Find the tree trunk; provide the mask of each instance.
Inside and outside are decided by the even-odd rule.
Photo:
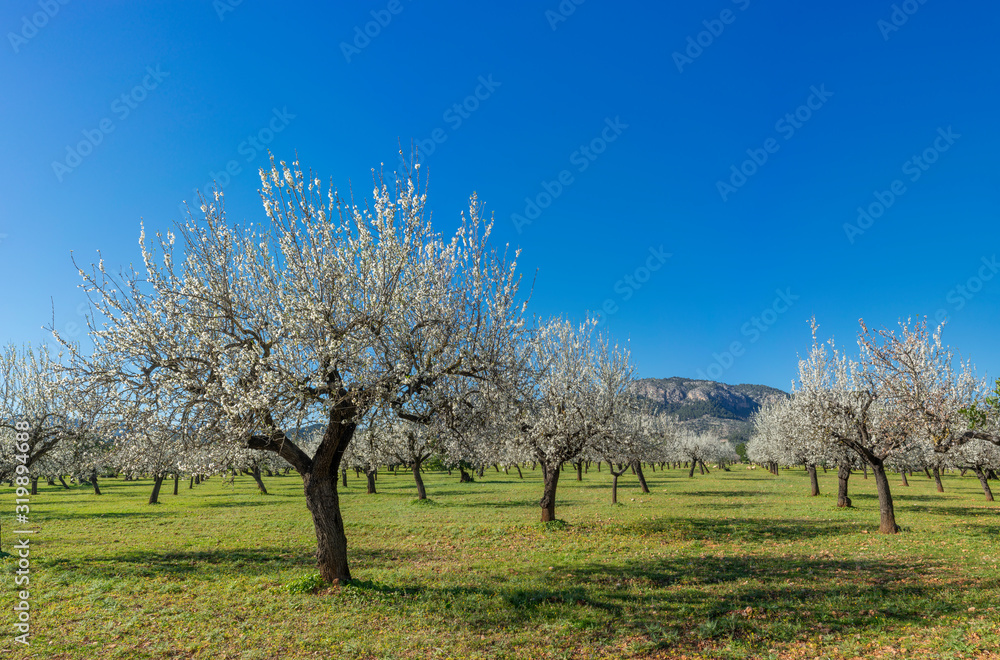
[[[704,463],[700,459],[697,463],[700,469],[700,474],[702,475],[706,474],[706,469]]]
[[[192,489],[194,484],[194,481],[195,477],[191,475],[189,485],[189,489]]]
[[[986,474],[983,469],[977,466],[978,467],[973,468],[980,482],[983,489],[986,501],[994,502],[994,498]]]
[[[102,494],[99,486],[98,477],[96,469],[92,471],[91,480],[94,490],[94,494],[98,496]]]
[[[642,493],[646,494],[650,493],[648,486],[644,477],[643,470],[642,472],[641,462],[635,461],[633,466],[636,474],[638,478],[641,490]]]
[[[868,477],[868,467],[867,463],[863,463],[863,477],[866,481]]]
[[[366,469],[367,485],[367,494],[377,494],[376,487],[375,471],[370,469]]]
[[[817,469],[815,464],[810,464],[806,466],[806,468],[809,475],[811,488],[810,496],[820,496],[820,491],[818,481]]]
[[[261,477],[261,472],[259,466],[254,466],[254,467],[251,473],[254,479],[261,494],[268,495],[268,492],[263,481]]]
[[[37,477],[32,477],[31,480],[31,495],[37,495],[37,487],[39,478]]]
[[[852,506],[852,502],[848,495],[848,489],[849,479],[851,475],[851,467],[842,465],[838,469],[838,489],[837,506],[843,508]]]
[[[879,503],[880,517],[880,532],[886,534],[894,534],[900,531],[899,527],[896,523],[894,515],[894,508],[889,483],[884,469],[884,465],[878,458],[871,466],[875,480]]]
[[[197,474],[194,477],[194,482],[196,485],[200,485],[201,481],[201,476]]]
[[[944,489],[939,468],[934,466],[933,471],[933,475],[936,485],[937,492],[944,492]]]
[[[480,465],[477,471],[477,476],[481,478],[483,478],[484,474],[484,466]]]
[[[695,469],[696,469],[696,461],[692,460],[690,465],[689,478],[693,478]]]
[[[577,462],[576,465],[577,481],[582,481],[582,469],[583,467],[582,462]]]
[[[561,466],[558,465],[553,467],[543,466],[544,472],[544,487],[543,496],[540,502],[542,523],[556,520],[555,514],[556,490]]]
[[[58,478],[58,479],[62,486],[66,489],[70,489],[69,485],[65,482],[64,478],[61,474]]]
[[[158,504],[158,497],[162,483],[164,479],[164,475],[154,475],[154,485],[153,489],[149,498],[148,504]]]
[[[904,487],[908,487],[909,485],[907,478],[906,472],[905,470],[901,470],[900,472],[902,484]]]
[[[601,470],[601,461],[597,461],[596,465],[597,467],[597,471],[600,472]]]
[[[174,478],[173,495],[178,495],[179,483],[179,474],[175,473]]]
[[[928,479],[932,479],[932,476],[928,467],[924,466],[924,471]]]
[[[417,500],[427,500],[425,487],[420,472],[421,460],[415,460],[412,465],[412,470],[417,489]]]
[[[347,469],[344,467],[341,471],[342,480],[342,484],[344,488],[347,488],[348,484],[347,483]]]
[[[516,464],[515,466],[518,472],[519,478],[522,479],[523,479],[523,475],[520,467],[519,464]]]
[[[460,483],[469,483],[473,482],[473,479],[470,473],[469,473],[461,466],[459,466],[460,472]]]
[[[617,495],[618,481],[619,475],[612,470],[613,479],[612,490],[612,504],[617,504]]]
[[[351,580],[347,557],[347,544],[344,523],[339,507],[339,499],[337,491],[337,474],[339,465],[332,465],[326,475],[322,477],[314,473],[303,474],[303,480],[307,506],[312,514],[317,540],[316,557],[320,575],[327,584],[344,584]],[[340,451],[333,461],[338,464],[342,453]],[[373,489],[374,483],[369,472],[369,485]]]

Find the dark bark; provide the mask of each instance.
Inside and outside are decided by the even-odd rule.
[[[148,504],[158,504],[158,498],[159,494],[162,484],[165,475],[154,475],[154,485],[153,489],[149,498]]]
[[[37,495],[37,487],[39,478],[37,477],[32,477],[31,480],[31,495]]]
[[[189,489],[192,489],[194,484],[194,476],[191,476],[190,478],[189,485]]]
[[[370,469],[369,468],[366,472],[367,484],[367,494],[377,494],[376,487],[375,471]]]
[[[522,479],[523,479],[523,475],[520,467],[519,464],[516,464],[515,466],[518,472],[519,478]]]
[[[706,474],[706,468],[703,462],[704,461],[699,460],[697,463],[700,470],[700,474],[702,475]]]
[[[641,490],[642,493],[646,494],[650,493],[649,489],[644,476],[642,469],[641,462],[635,460],[633,468],[638,478]]]
[[[838,487],[837,506],[843,508],[852,506],[852,502],[848,495],[848,491],[849,479],[851,475],[851,467],[842,465],[838,469]]]
[[[341,470],[342,482],[343,488],[347,488],[348,485],[347,480],[347,476],[348,476],[346,467],[345,468]]]
[[[255,465],[251,473],[261,494],[268,495],[268,492],[262,479],[261,474],[260,468]]]
[[[936,485],[937,492],[944,492],[943,484],[941,478],[940,471],[938,467],[933,467],[933,475]]]
[[[418,459],[412,463],[412,470],[417,489],[417,500],[426,500],[426,492],[420,471],[420,467],[423,459]]]
[[[69,485],[65,482],[64,477],[60,475],[58,479],[62,486],[66,489],[70,489]]]
[[[693,478],[695,469],[696,469],[696,463],[695,461],[691,461],[689,473],[689,478]]]
[[[93,486],[94,490],[94,494],[98,496],[102,494],[99,486],[98,477],[96,470],[93,470],[91,476],[91,482]]]
[[[583,467],[582,462],[577,462],[576,465],[576,471],[577,475],[576,477],[577,481],[582,481],[582,469]]]
[[[924,469],[925,475],[926,475],[928,479],[932,479],[932,476],[930,471],[928,467],[925,466]]]
[[[895,520],[894,513],[894,507],[889,482],[881,460],[877,459],[871,465],[874,478],[875,478],[879,503],[880,519],[880,532],[886,534],[894,534],[899,533],[900,529]]]
[[[178,495],[179,485],[179,474],[175,473],[174,476],[173,495]]]
[[[460,472],[460,483],[469,483],[473,482],[473,479],[470,473],[469,473],[461,466],[459,466]]]
[[[907,475],[905,470],[901,470],[900,472],[902,484],[904,487],[908,487],[909,485],[907,478]]]
[[[815,464],[808,464],[806,468],[810,478],[810,483],[811,489],[810,496],[820,496],[820,491],[818,481],[817,469]]]
[[[194,482],[196,485],[200,485],[201,481],[201,476],[196,474],[194,477]]]
[[[863,477],[866,481],[868,477],[868,468],[867,464],[863,464]]]
[[[560,466],[549,467],[543,465],[544,475],[544,485],[543,496],[540,502],[542,522],[547,522],[555,520],[556,490],[560,472]]]
[[[975,473],[978,478],[983,489],[986,501],[995,501],[987,478],[987,474],[979,467],[973,468]]]
[[[620,465],[618,470],[615,470],[614,465],[609,462],[609,470],[613,477],[612,500],[612,504],[617,504],[617,495],[618,479],[628,468]]]

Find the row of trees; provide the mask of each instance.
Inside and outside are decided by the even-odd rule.
[[[990,471],[1000,468],[1000,379],[992,389],[984,379],[977,378],[970,362],[961,360],[941,339],[942,326],[930,332],[925,320],[901,322],[896,330],[871,331],[861,320],[857,358],[844,355],[831,341],[819,342],[816,322],[812,323],[813,343],[809,356],[799,361],[799,373],[790,399],[768,403],[755,415],[753,435],[747,446],[748,459],[761,463],[804,465],[811,475],[813,495],[818,494],[816,466],[837,466],[839,474],[838,506],[849,506],[848,482],[853,468],[873,471],[880,508],[880,532],[898,533],[887,469],[902,472],[921,470],[936,476],[939,490],[943,490],[939,472],[950,467],[977,474],[988,500],[993,500],[987,478]]]
[[[529,321],[516,267],[517,253],[498,252],[488,245],[492,225],[474,194],[453,235],[443,235],[432,228],[419,164],[389,178],[375,174],[371,201],[357,203],[298,166],[274,161],[260,173],[264,223],[239,226],[228,223],[221,191],[172,231],[140,237],[143,266],[111,272],[102,261],[79,269],[91,307],[86,345],[59,337],[66,359],[41,357],[66,369],[30,368],[9,378],[0,424],[32,423],[31,461],[57,460],[71,452],[93,472],[111,455],[158,480],[180,470],[208,472],[266,451],[299,473],[316,532],[318,569],[327,581],[351,579],[337,486],[343,468],[393,460],[411,465],[421,494],[420,467],[433,453],[467,465],[536,463],[543,472],[542,520],[554,520],[558,478],[564,464],[594,459],[621,466],[643,461],[670,436],[667,422],[643,411],[628,391],[635,372],[627,349],[596,333],[594,322]],[[709,454],[688,447],[690,461],[705,461]]]

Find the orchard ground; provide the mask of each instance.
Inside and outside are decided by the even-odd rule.
[[[566,523],[538,524],[542,472],[524,469],[524,480],[490,470],[473,484],[458,484],[458,473],[429,472],[425,477],[431,501],[417,504],[410,471],[379,475],[377,496],[365,494],[365,480],[351,474],[342,499],[355,584],[299,594],[315,571],[311,555],[316,541],[297,476],[265,478],[271,496],[259,495],[250,476],[229,485],[217,476],[174,497],[165,483],[160,505],[146,505],[152,482],[104,479],[100,498],[84,485],[69,490],[43,485],[32,499],[32,641],[27,649],[12,643],[13,559],[4,558],[3,657],[61,659],[211,658],[216,659],[324,658],[538,658],[813,657],[1000,658],[1000,574],[997,551],[1000,534],[1000,504],[986,503],[975,477],[946,476],[944,495],[924,475],[913,475],[908,488],[892,477],[901,535],[880,536],[873,478],[851,477],[854,510],[835,509],[836,472],[820,475],[823,496],[810,499],[804,470],[783,470],[780,476],[738,466],[689,479],[686,470],[645,471],[652,493],[641,495],[633,475],[622,477],[618,506],[610,506],[610,474],[592,469],[578,483],[569,469],[560,478],[557,514]],[[3,549],[10,551],[14,493],[3,487]]]

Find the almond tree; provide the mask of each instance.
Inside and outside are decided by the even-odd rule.
[[[326,581],[350,581],[347,544],[336,486],[342,458],[364,418],[377,406],[389,407],[399,417],[423,423],[435,412],[413,403],[448,378],[484,378],[500,369],[522,325],[515,266],[487,246],[491,228],[474,194],[455,234],[448,239],[432,230],[418,166],[398,177],[375,176],[372,203],[358,205],[298,166],[272,163],[269,171],[261,170],[261,196],[266,220],[262,225],[234,226],[227,221],[221,191],[201,204],[201,214],[149,242],[140,234],[143,268],[110,275],[103,261],[80,274],[100,322],[89,321],[94,354],[71,351],[81,380],[115,388],[117,398],[139,408],[151,396],[174,408],[181,424],[217,428],[212,439],[280,454],[300,475],[317,536],[317,564]],[[323,439],[309,455],[288,432],[300,421],[323,424]]]
[[[830,339],[829,350],[817,340],[817,326],[813,320],[813,345],[808,358],[799,361],[799,377],[797,397],[801,399],[808,424],[815,429],[819,437],[842,445],[854,451],[873,471],[879,503],[881,533],[898,533],[890,487],[885,471],[885,460],[903,451],[909,443],[915,442],[915,429],[899,402],[893,395],[894,388],[888,385],[889,375],[873,354],[867,336],[867,329],[861,320],[862,331],[859,335],[860,360],[853,360],[841,355]]]
[[[605,336],[594,337],[595,322],[587,321],[578,326],[559,318],[538,328],[522,348],[522,370],[509,387],[512,414],[503,418],[514,421],[508,442],[514,445],[509,454],[516,457],[520,448],[542,467],[544,482],[543,494],[540,504],[542,522],[555,521],[556,489],[563,464],[582,458],[590,444],[603,435],[612,433],[615,420],[632,402],[626,390],[634,375],[628,350],[612,344]]]

